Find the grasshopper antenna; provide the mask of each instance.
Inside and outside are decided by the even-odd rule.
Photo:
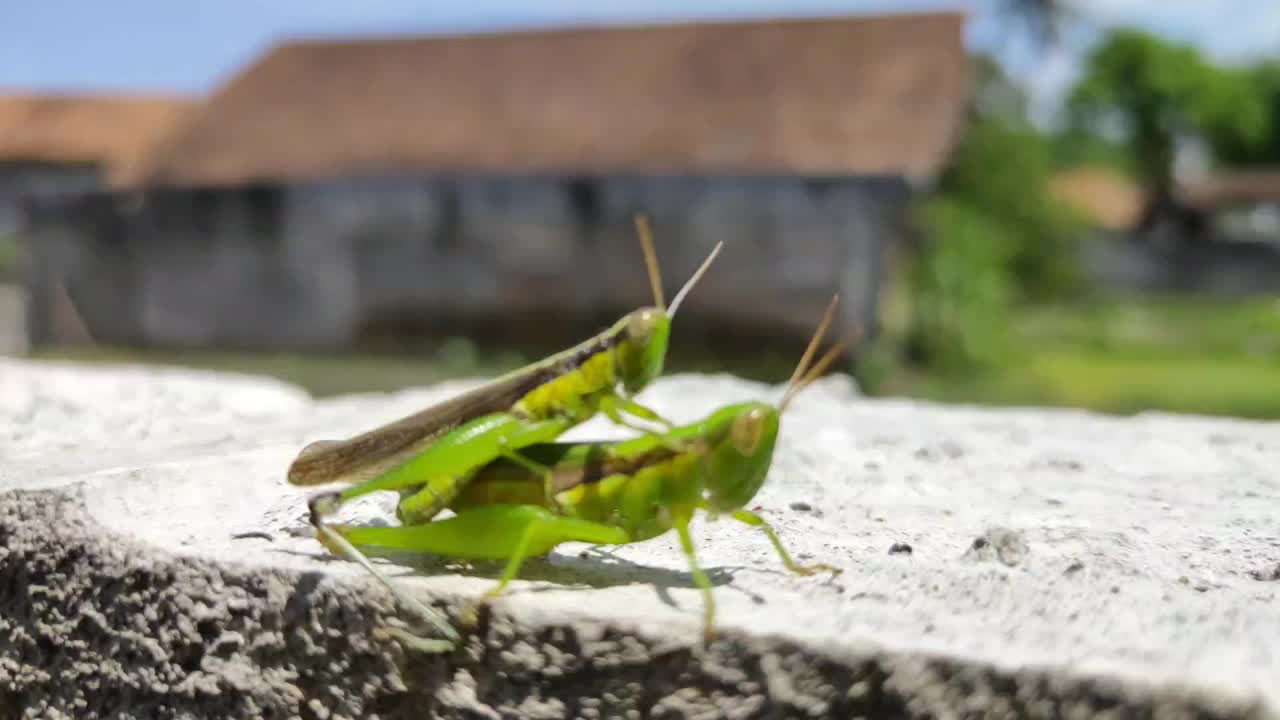
[[[816,377],[815,369],[818,375],[829,366],[837,353],[828,352],[812,369],[809,364],[813,357],[833,319],[835,310],[838,304],[839,296],[837,292],[832,298],[824,312],[821,320],[794,371],[779,406],[780,411],[784,410],[794,397],[812,378]]]
[[[656,306],[661,309],[665,309],[665,302],[658,261],[652,240],[651,228],[647,216],[638,213],[634,218],[638,235],[641,241],[654,299]]]
[[[860,335],[860,329],[851,337],[847,337],[828,350],[804,375],[788,389],[779,406],[779,412],[782,413],[798,393],[820,377],[831,366],[834,361],[854,343]]]
[[[787,384],[792,385],[804,374],[812,357],[831,322],[834,312],[839,300],[839,294],[835,293],[829,303],[815,332]]]
[[[701,265],[679,291],[668,309],[668,316],[673,318],[681,304],[690,291],[697,283],[710,266],[723,247],[723,241],[719,241],[708,256]]]
[[[860,326],[849,336],[843,339],[827,351],[823,356],[805,375],[800,381],[800,389],[806,387],[822,376],[830,367],[838,357],[856,343],[862,334]]]

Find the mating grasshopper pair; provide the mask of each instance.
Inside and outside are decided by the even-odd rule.
[[[543,555],[561,543],[578,541],[601,545],[640,542],[675,530],[704,600],[704,632],[709,638],[715,618],[710,581],[698,566],[688,525],[698,509],[762,528],[790,571],[806,574],[835,567],[796,565],[766,521],[744,508],[764,484],[771,462],[781,415],[797,391],[822,374],[843,348],[835,347],[816,363],[809,365],[836,308],[834,297],[777,407],[755,401],[722,407],[700,421],[677,427],[633,398],[663,371],[671,323],[681,303],[722,248],[718,244],[667,309],[647,221],[636,218],[656,305],[631,312],[605,331],[575,347],[419,413],[343,442],[316,442],[304,448],[289,469],[289,482],[300,485],[346,481],[355,483],[342,490],[318,495],[310,500],[311,518],[322,544],[357,561],[434,624],[444,641],[401,636],[423,650],[445,650],[457,643],[458,633],[435,613],[395,588],[373,568],[356,546],[404,549],[453,557],[508,561],[499,582],[463,615],[470,621],[477,605],[502,593],[527,557]],[[361,527],[324,524],[341,501],[379,490],[401,491],[397,513],[402,527]],[[622,426],[641,431],[640,437],[616,442],[553,442],[558,436],[599,413]],[[625,419],[624,414],[662,425],[658,431]],[[455,515],[439,521],[433,518],[447,508]]]

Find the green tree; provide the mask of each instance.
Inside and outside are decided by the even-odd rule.
[[[1265,106],[1251,89],[1248,76],[1211,65],[1192,47],[1167,42],[1149,33],[1128,29],[1112,31],[1087,57],[1085,72],[1068,97],[1068,108],[1074,126],[1102,136],[1114,130],[1132,150],[1134,165],[1156,204],[1165,203],[1171,198],[1174,182],[1174,161],[1179,142],[1192,138],[1211,140],[1216,136],[1223,147],[1234,143],[1251,149],[1266,135],[1267,121]]]
[[[978,57],[974,103],[967,127],[939,180],[934,194],[919,209],[922,245],[912,259],[907,277],[911,306],[905,345],[910,361],[946,373],[967,372],[1000,363],[1008,354],[1008,314],[1015,303],[1058,298],[1079,288],[1073,216],[1050,196],[1048,184],[1054,168],[1052,140],[1026,121],[1022,96],[994,63]]]
[[[1010,78],[996,59],[989,55],[978,53],[971,58],[973,93],[970,111],[970,120],[976,120],[982,118],[996,118],[1009,125],[1028,125],[1029,99],[1025,90]]]
[[[1051,138],[1053,149],[1053,160],[1056,168],[1077,168],[1082,166],[1107,167],[1128,176],[1137,175],[1132,154],[1127,144],[1090,132],[1085,128],[1068,126],[1057,133]]]
[[[1077,229],[1073,215],[1049,193],[1049,182],[1054,170],[1053,145],[1049,137],[1028,124],[1012,124],[999,117],[983,116],[976,118],[955,150],[937,186],[943,195],[984,215],[987,221],[1001,226],[1011,245],[1002,256],[1011,275],[1013,299],[1020,301],[1042,301],[1068,294],[1077,288],[1079,282],[1073,241]]]
[[[924,246],[910,264],[906,281],[910,290],[911,314],[904,344],[908,361],[944,374],[963,374],[998,364],[1007,349],[1008,314],[1014,296],[1009,268],[1010,249],[1016,244],[1001,223],[963,200],[940,194],[920,206],[918,217],[924,236]]]
[[[1224,165],[1237,166],[1270,165],[1280,164],[1280,60],[1264,61],[1251,68],[1224,70],[1217,88],[1219,112],[1206,118],[1205,135],[1215,159]],[[1240,113],[1235,109],[1244,107],[1246,112]]]

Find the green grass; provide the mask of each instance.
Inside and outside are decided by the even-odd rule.
[[[1271,419],[1280,417],[1280,372],[1274,362],[1195,357],[1125,356],[1090,350],[1049,350],[1029,353],[1024,362],[990,374],[964,379],[946,379],[903,373],[881,388],[880,394],[904,395],[941,401],[1020,406],[1035,405],[1083,408],[1122,415],[1149,410]]]
[[[1043,405],[1073,407],[1123,414],[1151,410],[1270,419],[1280,418],[1280,302],[1271,299],[1215,300],[1176,298],[1151,298],[1139,300],[1106,300],[1082,305],[1021,309],[1013,324],[1014,345],[1021,350],[995,371],[964,378],[933,377],[900,369],[889,373],[877,394],[905,395],[944,401],[1007,405]]]
[[[1087,351],[1074,353],[1060,351],[1043,354],[1029,370],[1042,386],[1050,389],[1050,403],[1125,413],[1151,409],[1195,413],[1232,415],[1263,418],[1280,417],[1280,371],[1275,361],[1262,359],[1189,356],[1174,357],[1160,356],[1123,356]]]
[[[1088,346],[1112,351],[1162,355],[1183,354],[1234,358],[1255,357],[1280,358],[1280,299],[1217,300],[1213,301],[1182,298],[1153,298],[1127,301],[1113,299],[1075,306],[1028,309],[1022,311],[1016,328],[1018,342],[1029,345]]]

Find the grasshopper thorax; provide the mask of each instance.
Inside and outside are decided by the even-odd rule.
[[[617,354],[619,379],[630,394],[637,393],[662,374],[671,326],[671,319],[667,312],[658,307],[646,307],[631,312],[620,321],[622,335]]]
[[[725,407],[709,419],[710,437],[714,438],[707,458],[708,467],[704,477],[703,498],[712,512],[730,512],[746,506],[759,491],[765,482],[771,463],[780,424],[780,413],[775,407],[763,402],[748,402]]]

